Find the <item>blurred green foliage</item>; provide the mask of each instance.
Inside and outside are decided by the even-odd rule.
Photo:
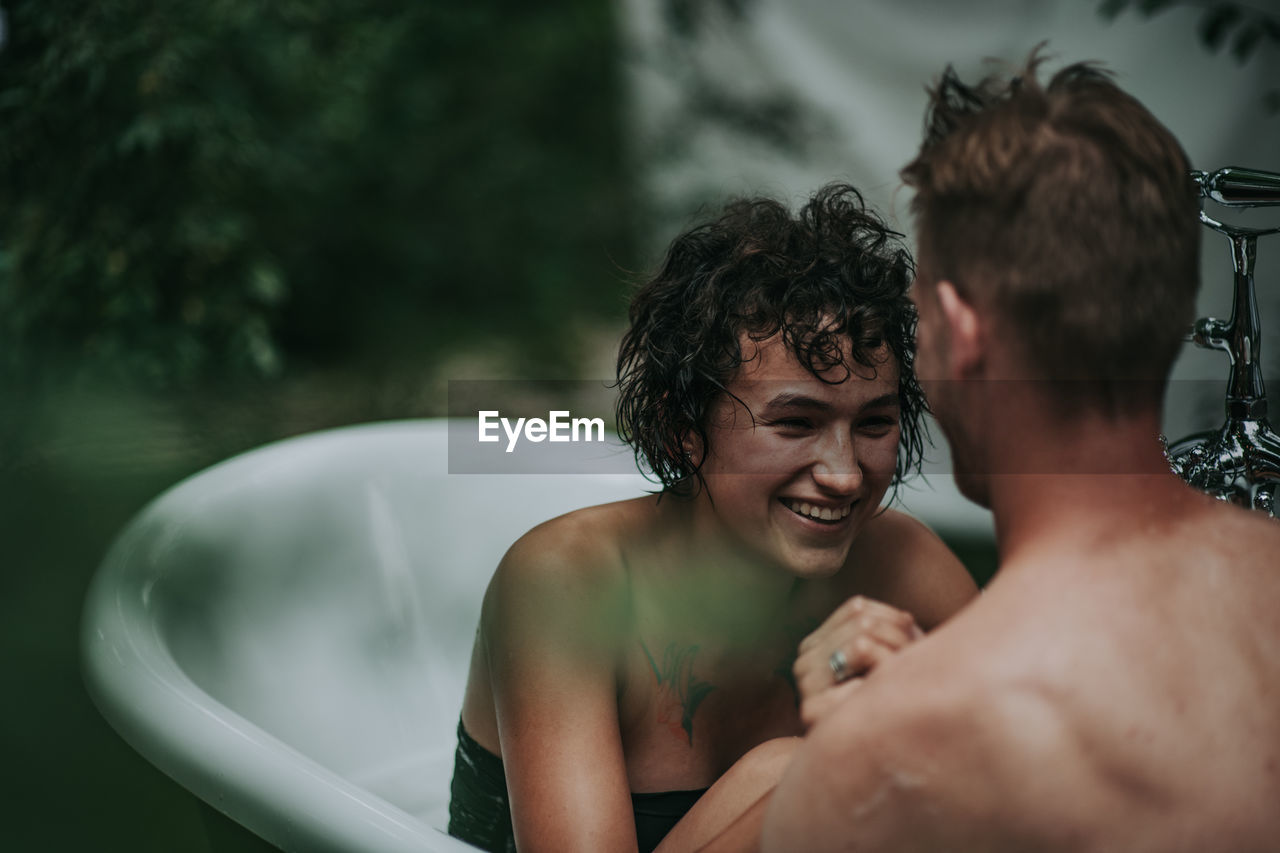
[[[1193,6],[1199,10],[1197,37],[1202,46],[1211,53],[1218,53],[1229,44],[1229,52],[1239,64],[1245,64],[1262,47],[1273,51],[1280,47],[1280,10],[1263,8],[1267,4],[1226,0],[1101,0],[1097,8],[1098,14],[1108,21],[1114,20],[1131,7],[1146,18],[1178,6]],[[1280,115],[1280,88],[1270,88],[1263,94],[1262,105],[1269,114]]]
[[[624,107],[613,5],[606,0],[530,4],[499,0],[399,3],[377,0],[2,0],[8,40],[0,51],[0,530],[7,547],[0,583],[0,643],[16,652],[13,679],[23,700],[6,705],[0,747],[12,765],[1,794],[15,809],[0,838],[3,849],[170,851],[208,849],[195,800],[136,756],[91,708],[80,682],[76,642],[84,586],[114,533],[158,490],[205,465],[273,438],[359,420],[438,413],[460,353],[495,353],[516,376],[554,377],[576,362],[580,330],[625,311],[623,269],[632,264],[636,212],[623,137]]]
[[[496,0],[396,3],[373,0],[167,0],[29,0],[8,4],[9,37],[0,60],[0,377],[21,382],[91,372],[162,388],[210,378],[272,376],[301,365],[427,363],[467,346],[519,353],[523,370],[555,370],[576,355],[567,328],[581,320],[622,315],[625,303],[619,270],[632,260],[634,201],[622,146],[623,106],[612,4],[599,0],[535,4]]]

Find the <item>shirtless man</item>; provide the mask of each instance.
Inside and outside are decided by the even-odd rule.
[[[918,243],[919,375],[951,446],[960,491],[994,513],[1001,569],[982,597],[929,635],[891,654],[873,640],[850,645],[860,615],[847,609],[810,639],[797,666],[811,728],[775,791],[755,807],[764,851],[1264,851],[1280,841],[1280,523],[1196,493],[1169,472],[1158,439],[1165,382],[1197,293],[1199,231],[1186,156],[1167,129],[1100,71],[1086,66],[1067,67],[1042,87],[1034,58],[1020,76],[966,87],[949,70],[934,89],[924,144],[902,177],[915,191]],[[833,651],[878,662],[869,675],[832,685]],[[751,813],[734,827],[749,835]]]

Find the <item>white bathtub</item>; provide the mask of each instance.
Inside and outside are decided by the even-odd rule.
[[[283,441],[240,456],[188,479],[158,498],[129,525],[112,547],[90,588],[82,627],[87,688],[103,715],[132,746],[182,785],[256,834],[287,851],[444,851],[473,849],[444,834],[455,731],[480,600],[490,573],[507,546],[533,524],[576,507],[639,495],[651,486],[638,475],[449,475],[445,421],[410,421],[346,428]],[[917,513],[941,528],[982,526],[985,518],[966,507],[952,492],[905,492]]]

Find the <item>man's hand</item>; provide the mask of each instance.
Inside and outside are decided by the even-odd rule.
[[[811,727],[861,684],[860,679],[888,657],[923,634],[911,614],[862,596],[855,596],[844,603],[816,630],[801,642],[793,671],[801,702],[801,717],[806,727]]]

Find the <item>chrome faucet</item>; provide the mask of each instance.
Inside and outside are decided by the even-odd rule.
[[[1211,173],[1191,172],[1201,196],[1200,222],[1230,239],[1234,271],[1233,314],[1228,322],[1205,316],[1195,322],[1185,338],[1199,346],[1226,352],[1232,363],[1226,398],[1226,421],[1220,429],[1200,432],[1166,446],[1166,454],[1172,470],[1192,485],[1212,495],[1277,517],[1276,497],[1280,487],[1280,438],[1267,422],[1267,405],[1260,361],[1261,330],[1254,283],[1254,270],[1258,237],[1280,232],[1280,228],[1249,228],[1221,223],[1204,212],[1205,199],[1232,208],[1280,205],[1280,174],[1230,166]]]

